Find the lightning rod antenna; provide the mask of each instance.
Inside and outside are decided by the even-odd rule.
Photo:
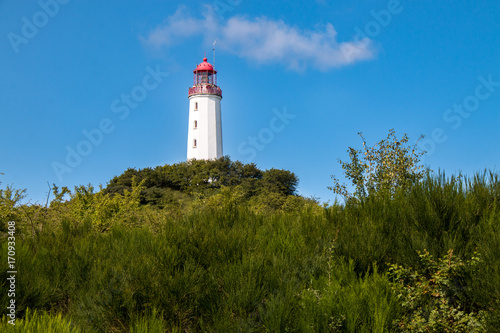
[[[214,40],[213,47],[213,66],[215,69],[215,52],[216,40]]]

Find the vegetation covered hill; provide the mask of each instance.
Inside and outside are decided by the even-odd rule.
[[[295,204],[299,202],[296,190],[298,179],[292,171],[273,169],[263,171],[257,168],[255,164],[244,164],[238,161],[231,161],[227,156],[216,160],[193,160],[176,164],[138,170],[128,169],[121,175],[113,178],[104,190],[104,193],[118,193],[122,194],[126,191],[132,192],[134,185],[141,184],[142,188],[140,192],[140,204],[172,209],[177,210],[182,207],[184,211],[192,204],[201,200],[204,204],[217,205],[221,199],[230,196],[239,204],[249,205],[256,209],[266,211],[285,208],[286,205]]]
[[[346,203],[321,206],[316,202],[296,195],[297,177],[284,169],[261,171],[254,164],[246,165],[224,158],[213,162],[197,161],[140,170],[129,169],[98,192],[91,186],[81,186],[72,191],[54,187],[55,196],[48,207],[18,203],[23,193],[7,187],[0,190],[1,252],[8,253],[7,221],[15,221],[15,255],[19,273],[16,278],[16,326],[9,325],[6,306],[1,307],[0,331],[30,332],[499,332],[500,322],[500,180],[498,174],[491,172],[468,177],[448,177],[427,172],[404,186],[380,172],[373,178],[363,163],[345,164],[368,190],[357,187],[358,192],[346,197]],[[8,304],[7,260],[0,262],[0,304]]]

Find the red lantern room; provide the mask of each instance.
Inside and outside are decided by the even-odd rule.
[[[203,60],[203,62],[199,64],[193,72],[195,74],[194,79],[194,85],[201,84],[211,84],[216,85],[216,78],[217,70],[216,72],[211,64],[207,62],[206,56]]]
[[[194,74],[194,78],[193,87],[189,87],[189,96],[199,94],[206,94],[217,95],[222,97],[222,93],[221,89],[217,85],[217,72],[210,63],[207,62],[207,58],[205,57],[202,63],[199,64],[193,72]]]

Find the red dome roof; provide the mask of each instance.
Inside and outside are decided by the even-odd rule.
[[[213,66],[209,63],[208,64],[206,56],[203,60],[203,62],[199,64],[193,72],[195,73],[201,71],[210,71],[214,73],[216,73],[218,72],[214,70]]]

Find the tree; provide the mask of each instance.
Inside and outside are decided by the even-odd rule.
[[[254,164],[244,164],[239,161],[231,161],[229,157],[225,156],[215,160],[191,160],[174,164],[142,169],[128,169],[122,174],[113,178],[104,190],[105,193],[114,194],[123,194],[127,191],[132,191],[134,180],[143,184],[139,203],[153,205],[162,208],[178,201],[189,201],[189,199],[202,198],[218,195],[213,202],[225,198],[229,190],[234,190],[236,195],[242,193],[246,200],[256,196],[264,202],[268,201],[266,196],[279,197],[280,202],[285,200],[287,196],[295,196],[298,180],[294,173],[286,170],[273,169],[262,171]]]
[[[348,150],[350,162],[339,161],[345,173],[346,178],[350,180],[355,189],[354,194],[348,191],[347,185],[343,184],[332,174],[334,185],[327,188],[342,196],[345,201],[355,198],[358,199],[363,199],[372,194],[379,193],[387,193],[392,195],[400,188],[407,188],[412,184],[422,179],[425,173],[424,167],[419,164],[420,158],[426,151],[417,151],[417,147],[418,141],[424,137],[422,135],[414,145],[408,145],[409,138],[405,133],[401,139],[397,138],[394,129],[390,129],[387,137],[371,147],[368,146],[364,137],[361,132],[358,133],[363,142],[363,148],[358,150],[351,147]]]
[[[263,184],[262,189],[267,192],[280,193],[284,195],[295,195],[297,186],[299,181],[295,174],[287,170],[271,168],[271,169],[265,171],[263,177]]]

